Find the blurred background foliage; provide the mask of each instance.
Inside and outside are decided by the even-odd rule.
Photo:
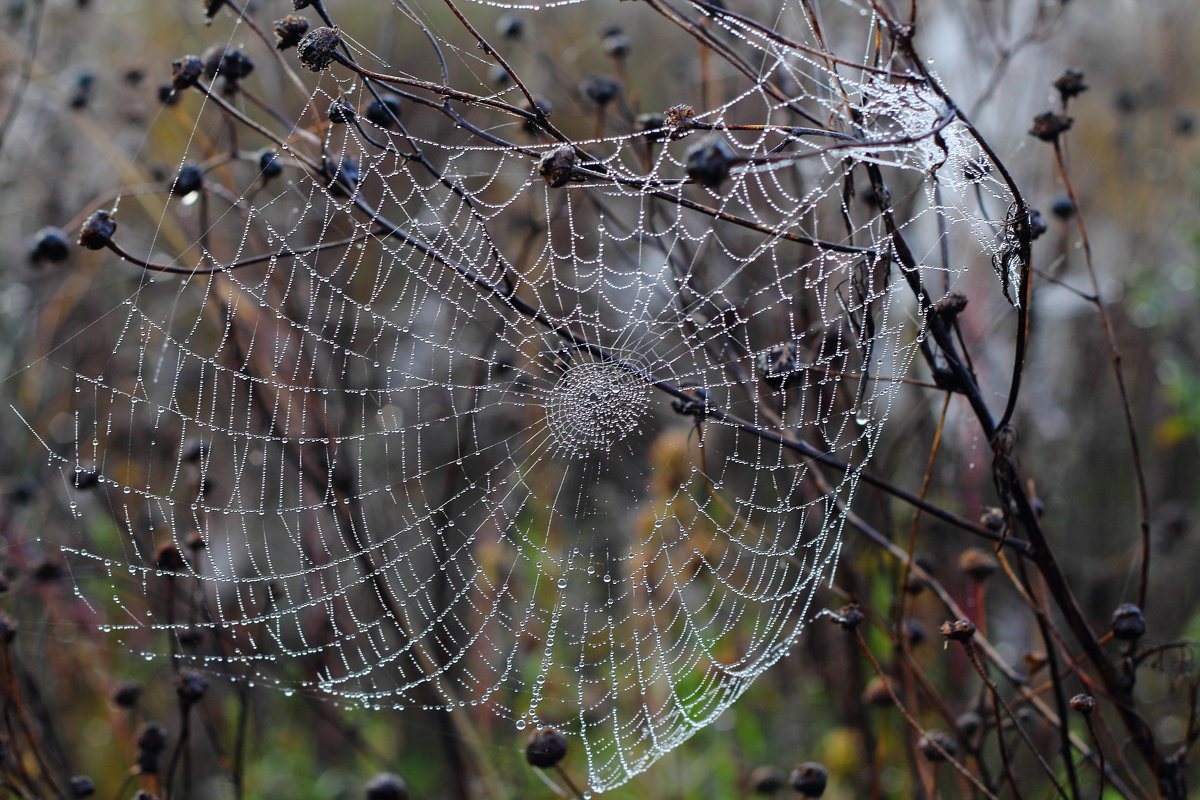
[[[997,148],[1050,228],[1035,246],[1035,264],[1058,281],[1037,281],[1033,341],[1018,418],[1020,460],[1046,510],[1044,520],[1078,597],[1099,631],[1136,586],[1138,510],[1128,443],[1095,307],[1078,296],[1088,290],[1078,239],[1049,148],[1026,134],[1033,115],[1057,105],[1052,82],[1069,66],[1083,71],[1089,90],[1073,104],[1068,156],[1121,350],[1151,493],[1154,556],[1146,625],[1150,641],[1200,640],[1197,526],[1200,497],[1200,327],[1195,324],[1200,257],[1200,19],[1191,0],[1085,3],[1020,0],[920,0],[919,48]],[[0,603],[16,633],[0,674],[8,741],[34,730],[54,773],[90,775],[105,798],[159,789],[151,777],[131,775],[139,726],[152,719],[178,734],[179,712],[172,670],[163,660],[141,661],[93,628],[75,600],[57,548],[69,543],[63,512],[72,492],[50,479],[44,451],[26,425],[52,432],[70,424],[63,373],[45,366],[106,358],[108,343],[88,330],[140,276],[108,256],[74,249],[63,263],[38,263],[29,257],[34,235],[45,224],[70,229],[117,187],[150,184],[174,173],[194,131],[197,96],[165,108],[157,97],[173,59],[227,40],[234,25],[226,12],[206,27],[201,2],[6,0],[0,46],[0,106],[7,126],[0,157],[0,482],[0,557],[6,589]],[[872,775],[887,797],[917,796],[918,772],[905,725],[854,641],[832,626],[817,623],[787,658],[763,676],[731,710],[633,782],[605,796],[617,798],[749,797],[774,768],[785,773],[801,761],[822,761],[830,770],[829,798],[865,797]],[[447,769],[432,716],[344,709],[329,700],[213,682],[194,724],[188,797],[227,797],[240,728],[246,732],[244,796],[259,798],[357,798],[377,771],[401,773],[416,798],[446,797]],[[609,69],[601,39],[607,25],[622,24],[631,44],[624,79],[643,110],[660,110],[698,93],[699,54],[643,36],[636,5],[593,1],[570,15],[525,15],[549,57],[580,75]],[[959,567],[969,542],[962,533],[925,518],[916,543],[921,562],[985,628],[1007,661],[1019,665],[1040,640],[1029,609],[1002,576],[978,584]],[[930,499],[971,518],[993,505],[989,449],[964,411],[953,402],[930,485]],[[935,628],[946,616],[929,592],[913,583],[913,654],[953,714],[969,711],[980,697],[980,682],[958,648],[944,649]],[[886,433],[872,470],[915,490],[934,435],[942,398],[913,390]],[[1138,675],[1137,697],[1163,746],[1183,741],[1189,711],[1178,690],[1194,681],[1198,665],[1183,648],[1165,652]],[[823,594],[830,609],[854,596],[886,616],[895,605],[902,567],[850,532],[835,585]],[[498,721],[480,718],[480,730],[508,798],[553,797],[554,791],[523,761],[524,742]],[[968,345],[994,382],[984,387],[1000,402],[1003,397],[1008,329],[982,308],[965,316]],[[389,3],[341,2],[337,10],[348,29],[378,31],[378,52],[403,54],[411,36]],[[875,527],[904,542],[913,512],[864,486],[855,510]],[[289,12],[283,0],[248,3],[261,21]],[[120,536],[103,513],[86,516],[96,538]],[[112,698],[128,682],[142,687],[139,701],[125,709]],[[866,639],[885,664],[893,643],[874,629]],[[678,468],[670,442],[662,442],[655,469]],[[953,774],[940,776],[943,796],[966,796]],[[494,24],[498,10],[472,6],[472,16]],[[1052,731],[1034,728],[1047,753],[1054,748]],[[1022,774],[1035,771],[1026,752],[1015,757]],[[1109,755],[1126,747],[1117,731]]]

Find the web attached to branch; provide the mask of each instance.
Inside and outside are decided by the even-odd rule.
[[[132,651],[169,656],[254,684],[321,693],[370,707],[441,708],[457,715],[499,715],[526,731],[553,725],[582,746],[593,792],[621,784],[714,719],[790,648],[812,615],[813,593],[833,576],[845,510],[925,336],[927,314],[973,269],[1004,263],[1010,195],[943,95],[889,51],[874,50],[880,20],[858,3],[810,3],[826,15],[821,32],[799,3],[731,14],[699,2],[685,10],[713,43],[712,103],[638,119],[636,109],[664,91],[633,62],[616,99],[598,103],[547,68],[561,54],[531,37],[512,47],[510,67],[554,108],[544,126],[519,87],[498,77],[466,31],[423,38],[412,13],[414,58],[375,52],[344,22],[339,59],[322,74],[295,73],[307,87],[287,127],[251,99],[258,75],[222,96],[218,78],[183,98],[197,118],[188,159],[203,166],[205,186],[139,221],[130,196],[121,200],[116,241],[152,264],[126,305],[104,365],[73,365],[75,447],[57,458],[72,484],[96,480],[108,503],[79,505],[76,515],[111,513],[121,532],[114,542],[85,532],[71,554],[79,593]],[[643,7],[631,11],[663,41],[697,47],[686,27]],[[525,7],[527,24],[571,28],[582,11]],[[435,50],[467,100],[418,83],[444,85]],[[490,9],[467,6],[467,16],[490,33]],[[906,263],[896,238],[905,239],[918,263]],[[830,52],[831,36],[852,56]]]

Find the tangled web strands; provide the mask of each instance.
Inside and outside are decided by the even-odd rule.
[[[117,211],[123,247],[193,275],[145,271],[111,331],[113,347],[102,368],[70,366],[75,375],[74,450],[60,458],[64,473],[95,472],[122,534],[118,543],[87,533],[84,497],[75,509],[82,545],[72,550],[78,592],[132,650],[166,653],[243,681],[321,693],[372,707],[432,707],[562,729],[585,751],[591,790],[618,786],[715,718],[790,647],[810,617],[814,590],[832,575],[845,507],[924,337],[924,311],[911,286],[918,277],[932,303],[1004,253],[1010,196],[948,105],[875,36],[878,19],[858,3],[816,4],[821,30],[801,4],[762,3],[757,23],[692,6],[686,16],[712,40],[705,91],[691,77],[673,89],[630,54],[622,94],[600,109],[555,69],[563,48],[537,32],[594,30],[593,4],[525,11],[526,39],[497,45],[523,80],[556,109],[549,118],[570,146],[509,109],[526,103],[520,86],[494,87],[490,62],[465,30],[422,39],[419,16],[394,12],[412,34],[408,46],[381,53],[347,20],[338,20],[350,59],[374,72],[444,84],[438,50],[456,89],[489,99],[470,103],[400,83],[399,120],[363,118],[362,109],[386,89],[340,64],[306,82],[312,94],[283,100],[294,129],[235,92],[227,102],[262,128],[241,127],[238,147],[275,147],[284,174],[264,181],[257,156],[222,160],[232,125],[213,97],[186,96],[195,124],[187,159],[211,164],[202,194],[168,199],[144,219],[129,196]],[[629,31],[695,53],[692,35],[646,5],[619,7]],[[704,146],[730,173],[712,188],[687,180],[689,152]],[[924,265],[902,266],[870,173],[882,176],[897,229]],[[639,130],[634,111],[691,101],[696,110]],[[790,442],[802,442],[849,465],[843,472],[810,463]],[[230,35],[266,66],[272,58],[232,16]],[[327,109],[337,99],[360,110],[358,124],[328,124]],[[471,5],[464,14],[490,35],[496,12]]]

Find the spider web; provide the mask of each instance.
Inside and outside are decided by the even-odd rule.
[[[204,191],[167,199],[142,217],[129,195],[117,203],[118,242],[172,273],[148,268],[108,333],[112,354],[102,366],[74,364],[74,447],[54,458],[74,484],[95,479],[122,534],[102,542],[81,522],[102,508],[73,500],[82,545],[70,549],[78,592],[131,651],[175,658],[250,683],[324,694],[370,707],[443,709],[455,715],[497,715],[524,731],[552,725],[583,746],[591,791],[617,787],[716,718],[793,644],[811,616],[814,592],[832,577],[846,509],[924,338],[925,305],[945,298],[968,270],[1003,263],[1010,196],[939,92],[872,45],[878,21],[866,3],[811,3],[824,15],[821,35],[800,3],[729,14],[699,3],[686,11],[753,72],[749,77],[725,65],[712,105],[634,123],[634,80],[603,110],[545,66],[556,50],[527,42],[512,58],[520,75],[551,99],[560,142],[509,110],[526,102],[519,86],[500,86],[471,37],[397,6],[415,28],[426,22],[460,89],[497,104],[461,103],[443,114],[441,97],[408,84],[372,83],[342,65],[312,77],[287,126],[236,91],[226,102],[279,139],[242,125],[228,158],[231,125],[214,96],[184,98],[196,122],[186,154],[206,169]],[[349,24],[340,32],[354,61],[376,72],[443,83],[429,42],[418,59],[374,53]],[[524,7],[528,24],[565,31],[587,19],[589,5]],[[685,31],[642,6],[628,19],[681,48],[696,46]],[[703,148],[728,166],[728,177],[708,188],[687,177]],[[272,59],[234,18],[232,34],[261,65],[244,86],[259,92]],[[369,121],[362,109],[393,89],[403,94],[395,119]],[[913,268],[899,263],[884,206],[920,260]],[[265,179],[257,147],[276,153],[283,175]],[[356,124],[329,123],[333,102],[359,109]],[[482,30],[495,16],[488,8],[466,9]],[[867,177],[876,170],[889,189],[883,198]],[[643,85],[644,105],[667,90]]]

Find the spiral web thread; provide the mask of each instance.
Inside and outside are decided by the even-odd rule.
[[[116,213],[124,248],[182,269],[225,268],[264,252],[277,255],[238,267],[182,276],[145,271],[110,333],[112,354],[103,366],[75,365],[74,449],[52,457],[70,478],[95,473],[107,503],[73,498],[81,545],[70,550],[78,593],[126,646],[149,657],[168,655],[242,682],[329,695],[365,707],[434,708],[511,720],[519,730],[556,726],[583,748],[592,792],[620,785],[715,718],[788,649],[811,617],[814,591],[832,576],[846,507],[923,338],[922,316],[867,180],[867,164],[881,169],[900,233],[917,247],[918,273],[933,302],[1004,254],[1009,196],[977,146],[934,91],[872,45],[877,19],[864,3],[813,4],[826,18],[818,37],[802,4],[758,4],[756,17],[786,35],[776,37],[736,18],[688,8],[759,73],[753,82],[729,69],[721,102],[694,112],[699,128],[656,143],[610,110],[598,137],[592,112],[539,67],[534,45],[511,57],[526,80],[542,80],[584,172],[553,188],[538,165],[561,147],[502,110],[463,105],[458,113],[504,145],[455,126],[434,108],[402,101],[402,131],[369,123],[328,125],[325,111],[336,98],[361,108],[373,98],[361,77],[338,65],[318,77],[290,132],[235,94],[230,102],[289,140],[280,177],[264,182],[252,157],[209,169],[204,197],[167,198],[160,217]],[[468,37],[438,36],[461,89],[520,106],[520,90],[487,85],[488,62]],[[714,190],[686,182],[688,150],[706,137],[720,137],[743,162]],[[211,159],[225,124],[214,101],[195,97],[196,126],[186,159]],[[341,33],[360,65],[400,75],[435,60],[390,63],[346,23]],[[571,27],[593,4],[524,10],[528,23]],[[643,7],[628,12],[656,36],[695,46],[683,31]],[[85,521],[107,506],[122,531],[116,542],[91,535]],[[847,463],[845,472],[813,464],[779,435]],[[812,126],[795,108],[849,140],[787,130]],[[170,225],[189,231],[190,247],[171,247]],[[475,5],[466,9],[482,30],[496,15]],[[325,150],[326,177],[303,167]],[[434,169],[397,155],[418,147]],[[841,61],[829,60],[823,42],[842,42]],[[745,221],[714,220],[687,201]],[[245,44],[267,73],[265,46]],[[633,58],[625,98],[638,90]],[[235,19],[230,42],[249,35]],[[941,263],[941,236],[954,260]]]

